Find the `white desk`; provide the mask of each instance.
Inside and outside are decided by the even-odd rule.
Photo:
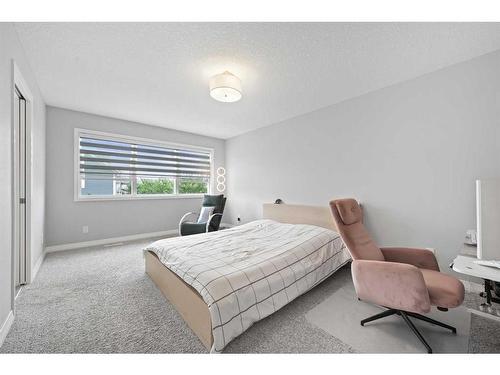
[[[492,288],[491,281],[500,282],[500,269],[497,268],[479,265],[473,262],[478,259],[468,255],[458,255],[453,262],[451,266],[454,271],[463,274],[480,278],[484,280],[485,291],[480,295],[486,298],[486,302],[489,306],[493,302],[500,303],[500,298],[492,297],[491,292]]]
[[[477,258],[469,257],[471,256],[458,255],[453,262],[453,270],[459,273],[465,274],[471,276],[477,277],[483,279],[487,279],[493,281],[500,282],[500,269],[492,267],[485,266],[474,263]]]

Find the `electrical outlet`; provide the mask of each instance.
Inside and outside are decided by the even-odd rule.
[[[83,226],[82,229],[82,233],[87,234],[89,231],[89,227],[87,226]]]
[[[241,223],[241,219],[238,215],[237,220],[238,221],[236,222]]]

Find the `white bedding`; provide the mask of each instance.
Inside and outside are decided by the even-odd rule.
[[[249,328],[252,324],[271,314],[310,289],[330,275],[351,259],[339,235],[335,232],[324,228],[310,225],[282,224],[271,220],[258,220],[253,222],[221,231],[159,240],[144,249],[155,253],[163,264],[198,291],[208,306],[211,317],[214,342],[211,352],[219,352],[232,340]]]

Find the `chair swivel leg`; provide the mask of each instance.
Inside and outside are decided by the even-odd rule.
[[[396,314],[398,314],[398,310],[393,309],[389,309],[380,313],[367,318],[360,321],[361,326],[364,326],[364,324],[369,322],[383,318],[389,316]]]
[[[419,314],[408,312],[406,312],[407,315],[426,322],[445,328],[451,330],[455,335],[457,331],[455,327],[446,324],[425,316]]]
[[[432,349],[430,346],[421,334],[408,317],[406,312],[401,311],[400,314],[404,320],[414,333],[419,339],[426,348],[428,353],[430,354],[432,353]]]

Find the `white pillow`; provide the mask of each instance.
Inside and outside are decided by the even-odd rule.
[[[206,223],[213,212],[215,208],[216,207],[210,206],[203,206],[200,213],[197,223],[201,224],[202,223]]]

